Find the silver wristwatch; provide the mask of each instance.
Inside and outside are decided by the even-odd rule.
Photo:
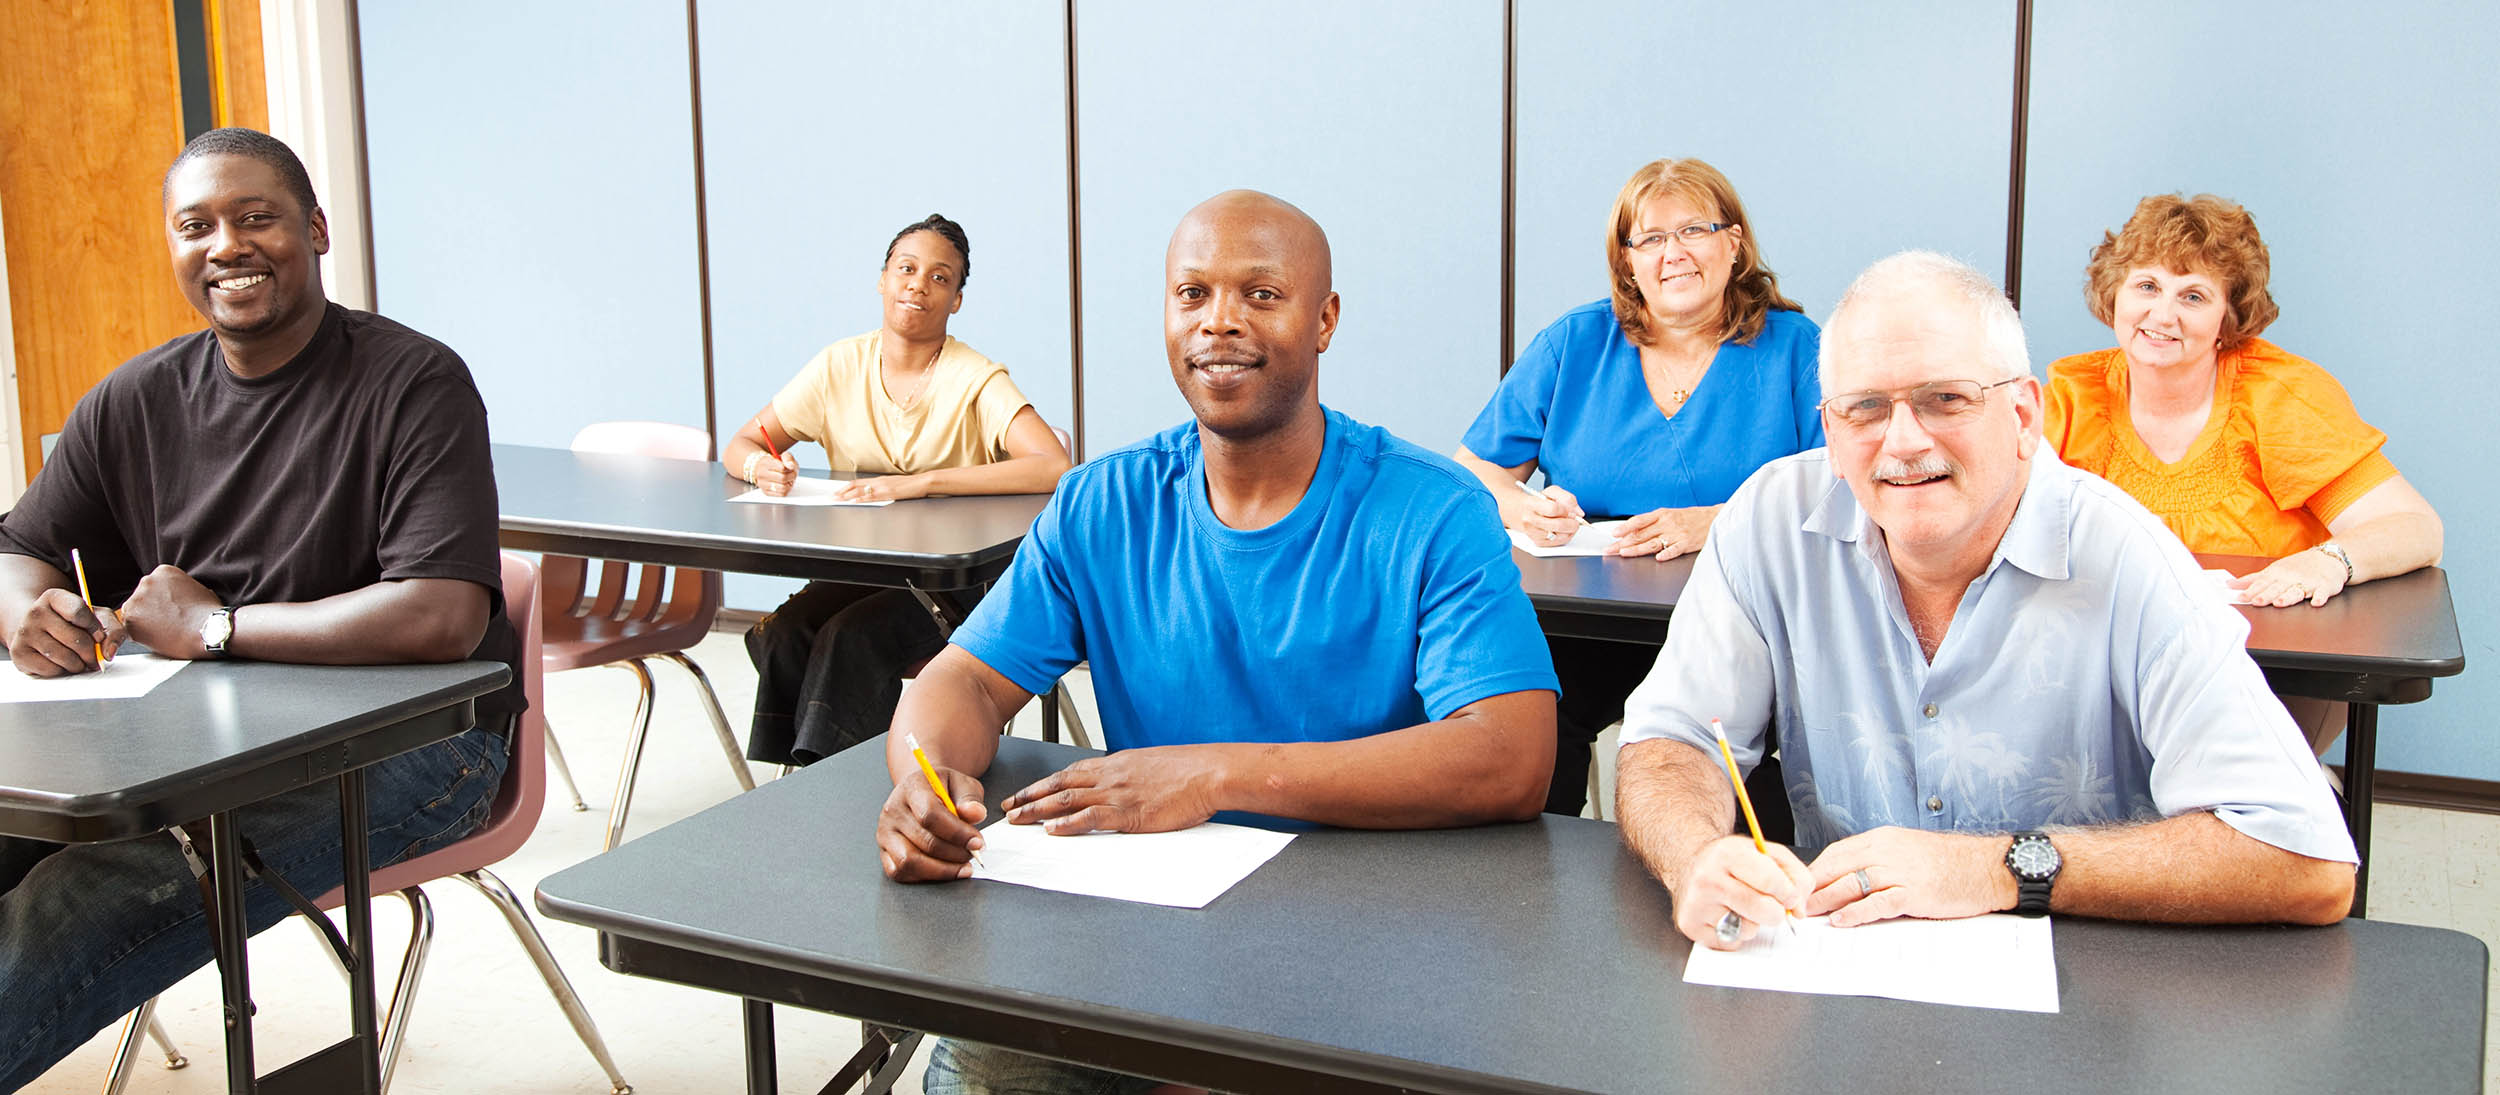
[[[220,607],[212,612],[199,627],[198,634],[205,652],[214,659],[228,657],[228,649],[234,630],[232,608]]]
[[[2353,581],[2355,576],[2354,567],[2347,550],[2334,540],[2330,539],[2318,545],[2316,549],[2341,562],[2344,569],[2344,582],[2348,587]]]

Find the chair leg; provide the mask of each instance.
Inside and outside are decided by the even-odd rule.
[[[1070,693],[1063,683],[1054,685],[1049,699],[1059,713],[1062,724],[1066,729],[1070,743],[1082,748],[1093,748],[1087,728]]]
[[[145,1022],[145,1028],[149,1037],[157,1044],[164,1059],[164,1069],[177,1070],[187,1067],[188,1060],[171,1038],[161,1021],[152,1014],[152,1005]]]
[[[619,841],[630,806],[631,797],[643,748],[647,738],[654,700],[653,680],[642,659],[636,658],[614,664],[629,670],[638,678],[640,686],[634,720],[634,728],[614,793],[603,851],[613,849]]]
[[[385,1020],[381,1046],[381,1092],[389,1090],[425,963],[429,954],[434,922],[429,900],[419,887],[411,886],[398,892],[408,906],[411,921],[409,943],[401,963],[400,972]]]
[[[755,789],[754,779],[718,699],[704,672],[682,652],[669,652],[657,656],[677,663],[693,678],[722,748],[743,792]]]
[[[387,1093],[427,955],[433,932],[433,918],[429,900],[418,887],[412,886],[396,892],[409,906],[410,933],[389,1007],[384,1014],[381,1047],[381,1088]],[[332,948],[318,926],[298,916],[317,937],[318,950],[327,957],[344,982],[350,977],[343,961]]]
[[[559,778],[572,801],[572,810],[583,813],[589,809],[570,771],[551,725],[543,733],[546,753],[549,765]]]
[[[122,1095],[146,1033],[155,1024],[154,1015],[157,999],[152,997],[125,1018],[115,1055],[103,1088],[104,1095]]]
[[[506,885],[490,871],[483,868],[455,875],[490,901],[499,910],[535,964],[547,986],[577,1034],[609,1078],[613,1095],[631,1095],[632,1087],[625,1081],[591,1018],[530,917]]]

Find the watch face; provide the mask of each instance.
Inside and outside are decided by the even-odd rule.
[[[2019,877],[2035,881],[2052,877],[2061,865],[2061,858],[2049,841],[2038,839],[2022,839],[2015,842],[2009,851],[2008,864]]]

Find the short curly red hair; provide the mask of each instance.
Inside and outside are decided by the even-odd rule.
[[[2188,198],[2173,194],[2145,197],[2118,233],[2107,233],[2089,257],[2085,290],[2090,313],[2104,325],[2112,324],[2115,294],[2130,269],[2158,267],[2176,272],[2202,271],[2223,281],[2227,312],[2220,331],[2220,349],[2227,353],[2259,335],[2280,313],[2268,287],[2271,260],[2252,218],[2240,204],[2208,193]]]

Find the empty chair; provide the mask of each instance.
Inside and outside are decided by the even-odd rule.
[[[640,688],[629,747],[619,773],[603,847],[613,847],[621,837],[651,717],[655,686],[645,661],[654,657],[676,663],[691,676],[739,787],[751,791],[755,784],[716,696],[703,671],[682,652],[707,635],[723,600],[720,572],[599,560],[593,581],[593,560],[548,554],[542,561],[544,617],[544,668],[548,673],[611,664],[633,672]],[[572,450],[709,461],[711,440],[702,430],[664,423],[613,422],[588,425],[573,439]]]

